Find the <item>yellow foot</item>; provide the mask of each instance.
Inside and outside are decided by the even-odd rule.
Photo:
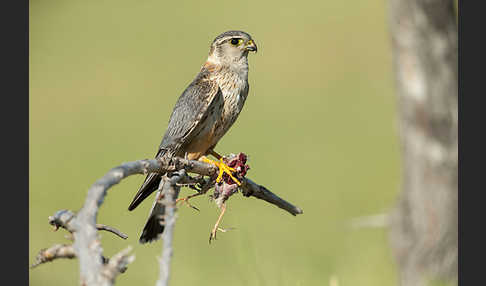
[[[204,156],[200,159],[204,162],[212,164],[218,167],[219,169],[219,173],[216,182],[220,182],[224,173],[228,174],[234,182],[240,186],[241,186],[241,184],[232,174],[235,170],[235,169],[230,167],[223,162],[222,158],[219,159],[219,161],[214,161],[209,159]]]

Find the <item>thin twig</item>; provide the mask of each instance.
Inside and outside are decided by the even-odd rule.
[[[61,244],[57,244],[49,248],[40,250],[36,258],[36,260],[31,266],[31,268],[34,268],[41,264],[47,263],[56,259],[63,258],[72,259],[76,257],[76,254],[72,245]],[[110,268],[115,268],[111,265],[118,265],[116,268],[118,272],[123,273],[127,269],[126,265],[127,263],[123,264],[124,261],[120,260],[120,254],[117,254],[111,259],[102,256],[102,262],[105,266],[111,262]],[[114,261],[111,260],[115,259]]]
[[[107,225],[101,224],[96,224],[96,228],[99,230],[104,230],[112,233],[118,236],[123,239],[127,239],[128,237],[128,236],[117,229],[113,227]]]
[[[74,231],[73,227],[71,223],[75,217],[75,213],[70,210],[61,210],[56,212],[53,216],[49,216],[48,221],[49,219],[49,224],[54,225],[54,229],[56,232],[59,228],[63,228],[67,230],[71,233]],[[128,236],[117,229],[113,227],[107,225],[101,224],[96,224],[96,228],[99,230],[104,230],[112,233],[122,238],[122,239],[126,239]]]
[[[74,250],[72,245],[57,244],[49,248],[40,250],[36,258],[36,260],[31,266],[31,268],[34,268],[41,264],[52,261],[55,259],[62,258],[66,258],[71,259],[76,257]]]
[[[69,210],[61,210],[56,212],[53,216],[49,216],[48,219],[49,223],[53,226],[56,232],[59,228],[63,228],[67,230],[71,233],[74,231],[73,224],[72,226],[72,221],[75,216],[75,213]]]
[[[295,216],[298,214],[303,214],[303,210],[296,206],[290,203],[273,193],[265,187],[257,184],[248,178],[244,178],[242,181],[242,187],[241,185],[243,195],[246,197],[252,196],[270,203],[286,211]]]

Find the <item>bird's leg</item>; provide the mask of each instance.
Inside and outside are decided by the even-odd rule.
[[[190,195],[184,198],[179,198],[176,200],[176,204],[181,201],[184,202],[190,207],[198,211],[201,211],[198,208],[189,203],[189,199],[191,199],[191,198],[204,194],[201,192],[199,193],[195,193],[197,194]]]
[[[216,239],[216,234],[219,228],[219,225],[224,214],[226,210],[226,205],[227,204],[223,203],[221,208],[221,212],[210,234],[209,243],[211,243],[211,240]]]
[[[232,180],[240,186],[241,186],[241,184],[232,174],[235,170],[235,169],[228,166],[224,163],[222,157],[219,158],[219,161],[215,161],[211,160],[204,156],[202,156],[199,160],[203,161],[204,162],[209,163],[218,167],[219,169],[219,173],[216,179],[216,182],[220,182],[222,179],[223,174],[226,173],[230,176]]]
[[[210,149],[208,152],[209,154],[213,156],[219,160],[223,157],[215,151],[213,150],[215,149]]]

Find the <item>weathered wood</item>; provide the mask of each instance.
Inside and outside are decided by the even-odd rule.
[[[162,202],[165,206],[164,231],[162,235],[163,242],[162,255],[159,261],[159,278],[156,283],[156,286],[165,286],[169,285],[171,264],[171,260],[173,255],[173,235],[176,217],[175,214],[175,203],[180,191],[180,186],[177,184],[184,179],[181,179],[186,176],[185,170],[181,169],[178,173],[172,174],[172,177],[163,176],[159,187],[164,195]]]
[[[123,272],[127,264],[134,260],[134,256],[127,255],[129,250],[125,250],[116,255],[109,261],[102,256],[102,249],[97,230],[106,230],[126,239],[124,234],[114,228],[96,223],[97,214],[109,188],[119,183],[122,179],[135,174],[145,174],[153,172],[164,173],[170,173],[170,177],[164,176],[164,192],[175,193],[175,196],[167,196],[173,199],[165,202],[166,206],[166,224],[163,236],[164,249],[160,266],[161,276],[157,285],[168,285],[170,268],[170,259],[172,255],[172,235],[175,222],[175,213],[174,201],[180,189],[180,185],[202,181],[188,175],[187,172],[195,173],[200,175],[214,177],[218,171],[217,167],[210,164],[198,161],[192,161],[176,157],[174,158],[163,158],[148,160],[142,160],[125,163],[112,169],[92,185],[88,192],[84,205],[76,215],[72,212],[67,210],[59,211],[48,220],[56,228],[63,227],[73,234],[73,250],[80,263],[80,281],[82,285],[113,285],[114,280],[119,273]],[[294,215],[303,213],[301,209],[282,199],[264,187],[255,183],[243,177],[241,189],[245,197],[252,196],[266,201],[279,207]],[[207,184],[203,189],[203,193],[210,189],[211,185]]]
[[[458,33],[453,1],[449,0],[390,0],[390,20],[392,44],[398,101],[399,125],[402,147],[403,175],[402,190],[397,207],[391,217],[391,244],[399,266],[400,284],[404,286],[417,286],[426,285],[432,280],[444,280],[457,281],[458,253],[458,210],[457,206],[458,182],[458,128]]]
[[[36,255],[36,260],[31,266],[31,268],[37,267],[38,265],[55,260],[56,259],[62,258],[66,258],[71,259],[76,257],[73,246],[71,245],[59,244],[57,244],[49,248],[40,250],[37,256]]]

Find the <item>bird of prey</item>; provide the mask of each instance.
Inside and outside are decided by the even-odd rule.
[[[239,185],[238,180],[231,175],[233,169],[224,164],[220,155],[214,151],[216,145],[234,123],[242,109],[249,91],[248,76],[248,53],[257,51],[256,44],[248,33],[241,31],[227,31],[217,36],[211,44],[208,58],[195,78],[183,92],[177,101],[170,117],[169,124],[155,157],[170,156],[184,157],[191,160],[201,160],[218,166],[220,171],[219,181],[223,172],[228,174]],[[142,232],[139,242],[144,243],[157,240],[163,232],[163,217],[165,208],[161,201],[163,195],[160,190],[157,194],[147,222]],[[130,211],[136,208],[145,198],[158,189],[163,174],[157,173],[149,173],[128,208]],[[210,236],[210,240],[214,237],[225,209],[224,207]],[[207,155],[211,155],[220,161],[208,160]],[[187,202],[188,198],[180,199]]]

